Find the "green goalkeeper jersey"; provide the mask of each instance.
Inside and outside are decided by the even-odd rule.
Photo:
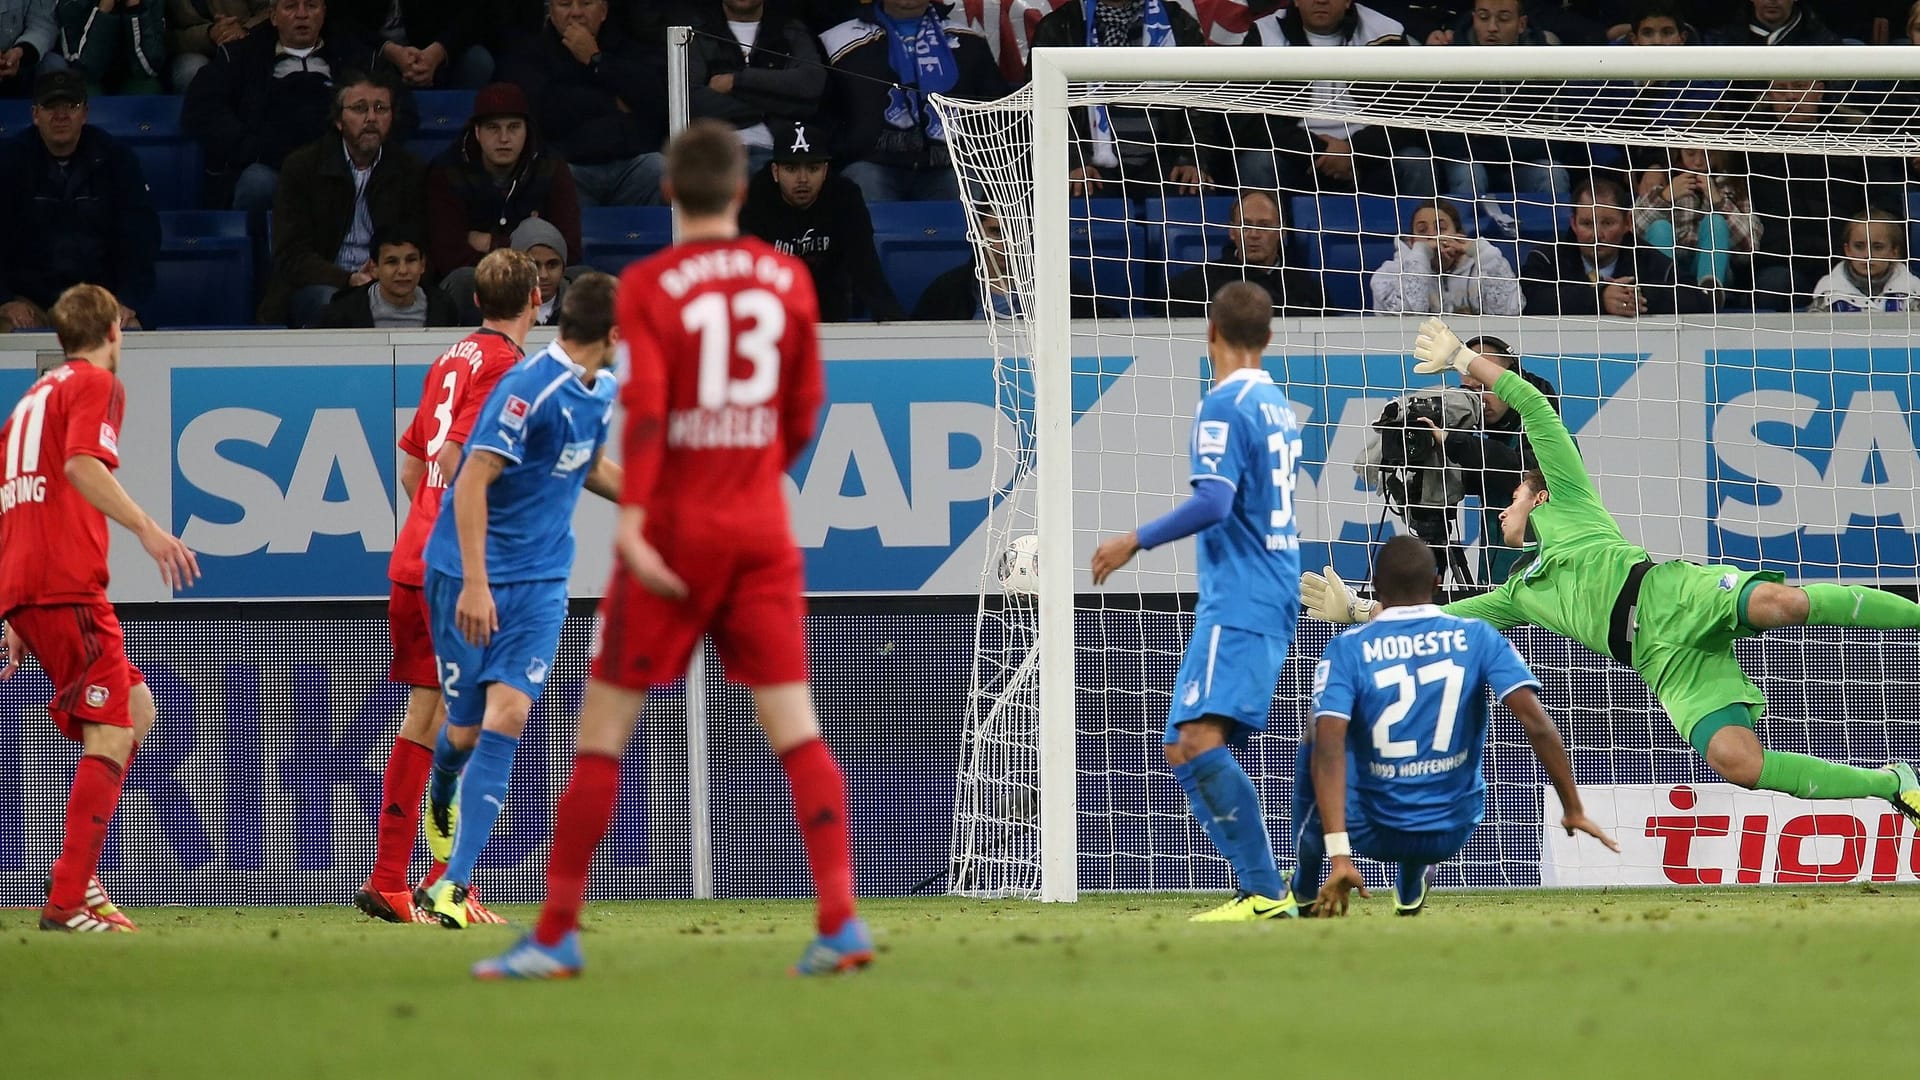
[[[1530,519],[1538,545],[1533,561],[1493,592],[1444,605],[1443,610],[1452,615],[1483,620],[1501,629],[1529,623],[1573,639],[1602,655],[1609,655],[1608,638],[1612,608],[1632,566],[1649,558],[1646,550],[1627,541],[1616,522],[1603,506],[1571,436],[1544,395],[1511,369],[1493,384],[1494,394],[1517,411],[1550,493],[1549,501],[1533,510]]]

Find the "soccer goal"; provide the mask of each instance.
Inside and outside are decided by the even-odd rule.
[[[1919,160],[1920,52],[1879,48],[1306,48],[1036,49],[1031,86],[997,103],[936,100],[961,179],[1010,445],[983,575],[971,711],[959,769],[949,887],[958,893],[1074,900],[1078,889],[1225,888],[1229,883],[1162,761],[1161,737],[1195,588],[1190,541],[1146,553],[1096,591],[1085,564],[1097,542],[1168,510],[1187,490],[1187,430],[1207,377],[1204,298],[1241,274],[1271,281],[1280,313],[1267,364],[1294,404],[1306,437],[1295,493],[1304,566],[1367,582],[1374,547],[1391,532],[1412,531],[1449,550],[1453,587],[1486,588],[1510,570],[1481,507],[1505,505],[1512,489],[1464,493],[1460,455],[1380,416],[1396,396],[1444,384],[1412,373],[1412,331],[1426,313],[1444,313],[1463,339],[1491,335],[1554,390],[1606,503],[1630,538],[1659,558],[1780,569],[1794,582],[1838,580],[1910,589],[1920,577],[1913,386],[1910,164]],[[1811,804],[1725,788],[1685,745],[1634,674],[1562,638],[1524,629],[1514,639],[1543,681],[1593,812],[1627,847],[1618,860],[1568,845],[1517,723],[1495,710],[1487,820],[1442,885],[1908,880],[1920,872],[1917,838],[1883,805]],[[1915,636],[1815,629],[1742,641],[1740,659],[1770,697],[1763,741],[1868,766],[1920,753]],[[1287,795],[1314,664],[1332,628],[1302,621],[1267,731],[1246,753],[1284,867],[1292,855]]]

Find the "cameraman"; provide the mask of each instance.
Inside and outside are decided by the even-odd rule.
[[[1481,582],[1492,587],[1505,581],[1524,552],[1495,542],[1500,535],[1499,511],[1510,503],[1513,490],[1520,484],[1522,472],[1535,464],[1523,434],[1520,416],[1482,384],[1463,375],[1461,388],[1480,393],[1483,407],[1480,430],[1442,429],[1424,415],[1412,418],[1427,425],[1442,440],[1447,460],[1459,468],[1465,493],[1477,497],[1483,509]],[[1519,359],[1507,341],[1485,334],[1465,342],[1466,347],[1518,374],[1542,393],[1558,414],[1557,391],[1547,379],[1520,368]]]

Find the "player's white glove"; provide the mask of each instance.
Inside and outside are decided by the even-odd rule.
[[[1440,318],[1429,318],[1421,324],[1415,340],[1413,352],[1418,361],[1414,369],[1416,373],[1427,374],[1442,372],[1451,368],[1464,376],[1468,374],[1470,364],[1479,355],[1462,344],[1455,333]]]
[[[1323,621],[1344,624],[1365,623],[1371,618],[1376,602],[1361,599],[1337,574],[1329,564],[1322,573],[1306,572],[1301,577],[1301,597],[1306,614]]]

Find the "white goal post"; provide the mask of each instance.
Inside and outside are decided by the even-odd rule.
[[[1860,46],[1638,48],[1610,46],[1516,46],[1503,48],[1040,48],[1031,54],[1031,85],[997,103],[934,99],[947,129],[977,245],[982,204],[998,213],[1013,291],[1025,298],[1013,315],[988,313],[1002,375],[1002,398],[1021,397],[1021,446],[1006,448],[1029,474],[1003,478],[1020,521],[1001,520],[992,552],[1029,527],[1037,536],[1036,606],[1001,599],[990,555],[983,583],[982,618],[1038,617],[1030,635],[998,633],[996,639],[1026,639],[1033,654],[1001,659],[976,672],[975,710],[1003,727],[1010,700],[1033,712],[1031,759],[1017,764],[1037,790],[1030,803],[1011,799],[1038,820],[993,820],[992,797],[963,790],[956,816],[954,890],[1072,902],[1081,886],[1081,730],[1075,718],[1083,682],[1076,678],[1076,594],[1088,588],[1085,567],[1087,485],[1075,479],[1076,348],[1098,336],[1073,318],[1076,293],[1073,201],[1069,195],[1077,108],[1101,104],[1399,122],[1434,132],[1527,136],[1572,142],[1750,148],[1809,153],[1834,150],[1892,158],[1920,156],[1920,126],[1887,124],[1879,113],[1838,139],[1829,131],[1631,125],[1559,110],[1520,84],[1615,83],[1700,80],[1920,80],[1920,49]],[[1646,337],[1725,327],[1754,340],[1780,317],[1710,315],[1645,321],[1632,332]],[[1189,352],[1205,353],[1193,329],[1136,312],[1126,317],[1102,316],[1103,332],[1170,339]],[[1435,90],[1459,84],[1493,84],[1512,88],[1494,112]],[[1323,81],[1367,84],[1376,91],[1358,104],[1316,100],[1308,84]],[[1380,315],[1373,333],[1382,341],[1412,331]],[[1879,325],[1905,345],[1912,334],[1905,317]],[[1663,555],[1703,561],[1704,551],[1670,550]],[[1607,325],[1588,315],[1584,327],[1601,333]],[[1154,416],[1153,423],[1183,423],[1185,418]]]

